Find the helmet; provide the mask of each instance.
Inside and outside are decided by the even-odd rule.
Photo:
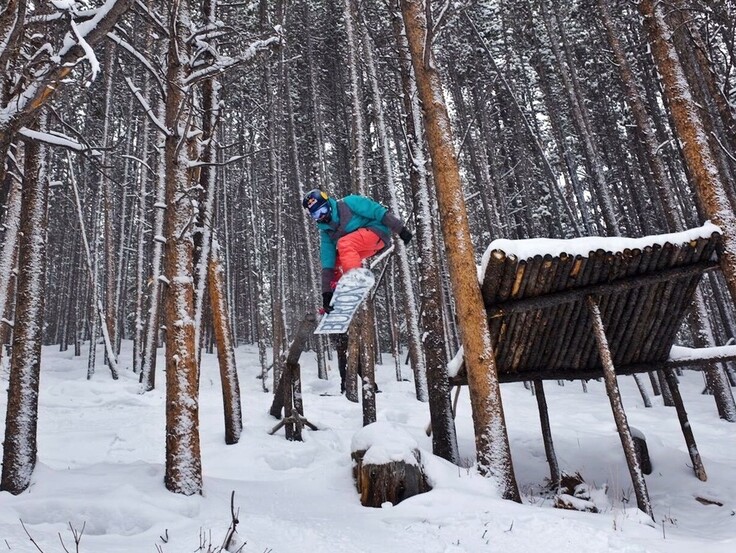
[[[320,189],[314,189],[307,193],[302,202],[303,207],[309,210],[310,216],[318,222],[325,222],[329,220],[331,213],[331,206],[328,200],[328,195]]]

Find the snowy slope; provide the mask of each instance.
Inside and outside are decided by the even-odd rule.
[[[139,396],[136,375],[122,369],[121,380],[114,383],[100,366],[92,382],[86,381],[86,360],[45,347],[42,368],[39,431],[39,460],[31,489],[17,497],[0,492],[0,551],[37,552],[20,523],[20,519],[44,552],[62,552],[59,533],[70,551],[74,551],[69,525],[86,528],[78,551],[85,553],[152,552],[183,553],[197,550],[202,542],[220,545],[230,521],[230,492],[240,510],[238,531],[246,552],[383,552],[387,553],[534,552],[733,552],[736,548],[736,426],[719,420],[711,397],[701,396],[702,378],[698,373],[685,374],[682,389],[709,480],[702,484],[693,475],[674,411],[655,399],[655,408],[645,410],[630,376],[619,379],[630,423],[646,435],[655,470],[647,479],[657,523],[651,525],[632,505],[634,495],[602,383],[589,382],[589,393],[583,394],[580,383],[546,384],[553,434],[561,468],[580,472],[591,486],[608,486],[607,500],[599,490],[595,500],[605,507],[600,515],[557,510],[539,492],[547,473],[535,400],[520,383],[502,387],[517,477],[526,500],[523,506],[499,499],[493,481],[425,454],[434,490],[393,507],[361,508],[351,477],[350,444],[362,421],[361,408],[339,395],[339,378],[318,381],[312,353],[303,357],[305,415],[323,430],[305,433],[305,443],[287,442],[282,431],[272,437],[266,432],[278,422],[267,414],[271,396],[260,391],[256,349],[243,347],[237,351],[246,424],[239,445],[224,445],[221,398],[215,355],[204,355],[201,391],[201,429],[205,491],[202,497],[182,497],[167,492],[163,486],[164,426],[163,376],[159,374],[159,389]],[[426,406],[413,400],[413,383],[395,381],[393,365],[376,368],[381,394],[377,396],[378,418],[408,431],[425,451],[431,448],[423,429],[428,421]],[[457,421],[461,452],[469,465],[473,461],[473,438],[467,394],[462,392]],[[130,344],[126,344],[120,367],[130,366]],[[0,397],[0,424],[4,424],[7,396]],[[700,504],[695,496],[722,502],[723,506]],[[7,388],[6,370],[0,375]]]

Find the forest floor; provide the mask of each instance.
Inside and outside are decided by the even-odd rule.
[[[222,542],[230,522],[230,495],[233,490],[239,514],[238,539],[248,553],[327,553],[596,552],[729,553],[736,551],[736,425],[719,420],[712,397],[701,395],[703,380],[699,373],[687,372],[682,380],[683,395],[709,479],[701,483],[694,476],[674,409],[653,398],[654,407],[645,409],[631,377],[619,378],[630,424],[646,435],[654,470],[646,479],[656,519],[654,523],[638,510],[603,384],[591,381],[585,394],[579,382],[546,383],[553,437],[561,469],[580,473],[594,490],[593,499],[602,512],[595,514],[555,509],[542,491],[548,474],[535,399],[521,383],[501,386],[517,479],[524,495],[523,505],[501,500],[493,480],[481,477],[473,470],[474,445],[467,390],[461,394],[456,421],[464,469],[429,455],[431,443],[424,430],[428,422],[427,405],[415,401],[412,381],[398,382],[389,356],[376,370],[381,393],[377,397],[378,418],[406,430],[420,444],[433,491],[378,510],[361,506],[351,477],[350,441],[362,425],[362,408],[339,395],[339,380],[334,360],[328,381],[318,380],[313,353],[303,355],[302,370],[305,416],[321,430],[304,432],[305,442],[287,442],[283,432],[267,433],[278,422],[267,414],[273,396],[262,392],[256,347],[240,347],[237,352],[245,427],[239,444],[225,446],[221,391],[215,355],[203,355],[200,410],[204,495],[188,498],[170,493],[163,486],[165,422],[163,373],[157,374],[158,389],[140,396],[136,376],[130,369],[131,345],[126,342],[121,359],[121,379],[114,382],[101,364],[91,381],[86,381],[86,360],[47,346],[43,352],[38,429],[38,462],[30,488],[18,496],[0,492],[0,551],[52,553],[75,550],[71,528],[84,529],[79,553],[153,552],[174,553],[214,551]],[[0,428],[4,428],[7,394],[0,394]],[[7,369],[0,369],[2,389],[7,389]],[[411,380],[409,367],[403,367],[404,377]],[[31,542],[20,521],[37,544]]]

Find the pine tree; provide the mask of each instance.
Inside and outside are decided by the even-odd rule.
[[[457,308],[467,370],[475,433],[477,461],[482,472],[495,474],[500,481],[503,497],[520,503],[520,497],[514,474],[500,393],[497,371],[485,312],[478,282],[456,154],[454,148],[450,121],[444,99],[440,77],[431,50],[431,24],[426,21],[424,1],[419,0],[401,0],[401,7],[418,88],[419,97],[423,105],[428,147],[431,155],[453,292]]]

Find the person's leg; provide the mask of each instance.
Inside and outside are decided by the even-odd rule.
[[[339,334],[335,336],[335,345],[338,361],[338,368],[341,380],[341,393],[344,393],[346,388],[346,378],[347,356],[348,339],[347,334]]]
[[[376,233],[369,229],[361,228],[341,238],[338,242],[337,247],[340,265],[343,273],[347,272],[348,270],[360,267],[363,259],[373,256],[384,247],[384,243]]]

